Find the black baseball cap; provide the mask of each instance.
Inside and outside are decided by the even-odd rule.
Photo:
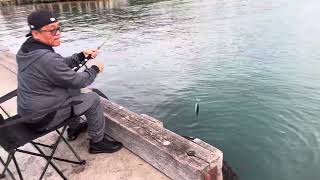
[[[27,17],[29,18],[27,18],[29,29],[30,27],[30,32],[25,37],[32,36],[31,31],[32,30],[38,30],[42,28],[42,27],[52,23],[57,22],[57,18],[53,13],[53,12],[43,9],[38,10],[34,11]]]

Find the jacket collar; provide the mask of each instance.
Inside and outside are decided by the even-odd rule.
[[[23,44],[21,48],[21,50],[23,53],[27,53],[35,50],[42,49],[47,49],[53,52],[54,52],[54,49],[50,46],[43,43],[37,40],[36,40],[32,37],[31,37],[27,39]]]

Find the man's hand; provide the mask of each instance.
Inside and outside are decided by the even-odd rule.
[[[99,71],[99,73],[103,72],[104,68],[104,64],[100,62],[95,62],[97,63],[92,64],[98,67]]]
[[[99,50],[90,48],[83,51],[83,52],[86,58],[90,57],[89,56],[90,54],[91,58],[89,59],[93,59],[97,56],[98,52],[98,51]]]

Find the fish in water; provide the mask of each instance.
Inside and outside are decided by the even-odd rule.
[[[196,116],[198,116],[200,108],[200,105],[198,101],[195,105],[195,112]]]

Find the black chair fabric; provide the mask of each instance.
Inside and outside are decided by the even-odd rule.
[[[42,179],[49,165],[50,164],[63,179],[67,179],[55,164],[51,160],[53,159],[70,163],[79,164],[81,165],[85,163],[65,139],[63,135],[69,122],[73,120],[78,117],[73,114],[73,106],[82,102],[80,101],[74,101],[69,104],[63,107],[56,108],[51,110],[47,112],[40,112],[47,115],[38,123],[32,124],[26,123],[36,115],[24,116],[16,115],[10,117],[6,111],[0,106],[4,113],[9,117],[5,120],[0,113],[0,146],[4,148],[8,153],[7,161],[5,164],[1,157],[1,162],[5,168],[0,175],[0,179],[4,177],[6,170],[12,178],[15,179],[12,173],[8,167],[11,160],[13,160],[17,170],[20,179],[23,179],[22,174],[18,165],[15,155],[16,152],[25,153],[31,155],[39,156],[44,158],[48,161],[42,172],[40,179]],[[34,130],[34,128],[45,125],[54,118],[56,111],[67,107],[71,107],[71,116],[67,119],[55,127],[48,129],[45,131],[38,131]],[[55,157],[54,154],[60,142],[60,139],[64,141],[73,153],[77,159],[76,161]],[[34,142],[34,140],[43,136],[53,131],[56,131],[59,135],[57,140],[51,145],[48,145]],[[30,142],[40,153],[36,153],[19,149],[18,148]],[[16,96],[17,96],[17,90],[15,90],[1,97],[0,98],[0,104]],[[45,154],[39,147],[41,146],[53,149],[49,156]],[[58,129],[62,128],[61,133]]]
[[[69,105],[62,107],[53,109],[47,112],[43,112],[49,114],[43,118],[40,122],[36,124],[30,124],[25,122],[29,121],[34,115],[21,117],[20,115],[16,115],[8,118],[4,120],[3,117],[0,117],[0,145],[8,152],[12,152],[14,149],[24,145],[29,142],[42,136],[54,130],[58,129],[62,127],[75,118],[77,118],[72,116],[62,123],[55,127],[43,132],[39,132],[32,129],[40,128],[38,126],[43,126],[47,124],[51,120],[53,119],[55,114],[58,109],[62,109],[68,107],[81,103],[80,101],[72,101]],[[17,94],[17,90],[14,90],[3,96],[0,99],[0,104],[16,96]]]
[[[46,131],[40,132],[31,129],[27,124],[23,123],[15,124],[0,128],[0,145],[8,152],[12,152],[17,148],[22,146],[30,142],[31,141],[43,136],[51,132],[64,126],[74,118],[70,118],[67,120],[55,127]]]

